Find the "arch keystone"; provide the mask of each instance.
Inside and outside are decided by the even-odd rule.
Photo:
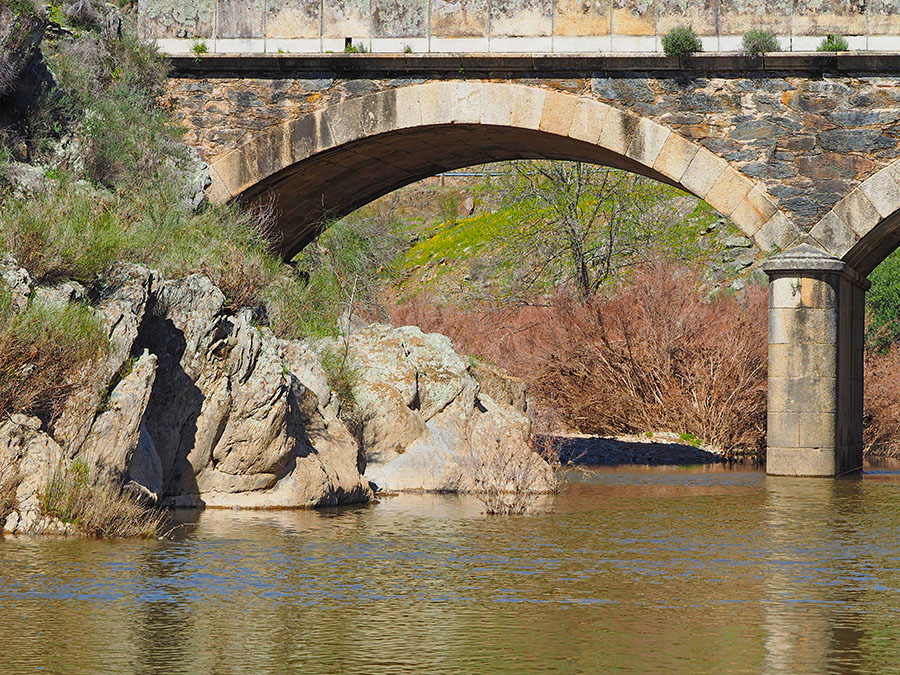
[[[513,86],[505,83],[491,83],[482,86],[481,97],[481,112],[479,118],[479,122],[486,125],[507,126],[511,124],[512,107],[510,103],[513,95]]]
[[[527,129],[537,130],[540,126],[547,90],[517,85],[513,85],[513,91],[510,121],[511,126]]]

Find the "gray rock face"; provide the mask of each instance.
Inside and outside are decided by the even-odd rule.
[[[391,490],[473,490],[472,459],[501,447],[521,448],[540,462],[527,446],[531,427],[524,413],[524,387],[499,373],[481,374],[482,386],[445,336],[424,334],[416,328],[375,325],[354,331],[350,339],[352,356],[363,374],[356,393],[364,414],[361,445],[339,418],[340,405],[315,350],[324,347],[277,339],[268,328],[253,325],[251,312],[228,313],[222,292],[202,275],[167,281],[144,267],[121,263],[107,275],[104,285],[90,289],[96,312],[110,339],[110,351],[91,367],[95,383],[69,398],[60,417],[44,427],[39,420],[15,415],[0,425],[0,466],[12,465],[23,478],[16,489],[16,505],[4,529],[18,532],[67,531],[66,527],[40,516],[39,493],[54,469],[77,457],[87,461],[95,478],[110,478],[148,502],[172,506],[291,508],[363,502],[373,498],[369,478]],[[31,301],[62,303],[85,298],[85,290],[75,285],[36,288],[10,259],[0,267],[5,282]],[[499,403],[481,390],[483,385],[504,402]]]

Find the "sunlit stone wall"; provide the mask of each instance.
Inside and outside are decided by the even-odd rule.
[[[311,53],[344,51],[347,42],[373,52],[519,52],[532,53],[661,52],[660,36],[678,24],[690,24],[702,39],[705,52],[740,50],[742,33],[753,28],[765,28],[775,32],[784,51],[813,50],[827,33],[846,35],[851,50],[900,51],[900,0],[243,0],[139,0],[142,36],[156,40],[163,52],[186,53],[200,40],[210,52],[258,53],[263,52]]]

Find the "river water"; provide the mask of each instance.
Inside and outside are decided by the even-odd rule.
[[[189,673],[276,672],[344,673],[479,672],[883,672],[900,669],[900,471],[871,469],[861,480],[774,479],[756,471],[713,468],[614,468],[569,472],[559,495],[538,514],[522,517],[484,517],[475,498],[440,495],[403,495],[366,507],[294,512],[205,511],[178,528],[175,540],[145,542],[16,537],[0,541],[0,671]]]

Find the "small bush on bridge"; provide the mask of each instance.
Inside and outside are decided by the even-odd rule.
[[[744,33],[742,42],[744,50],[751,56],[756,57],[761,56],[762,54],[781,51],[775,34],[770,31],[763,29],[754,29]]]
[[[661,39],[664,52],[667,56],[683,56],[703,51],[702,43],[700,39],[694,32],[692,26],[680,26],[672,29],[664,35]]]
[[[843,36],[831,34],[828,34],[818,46],[816,51],[823,52],[838,52],[847,51],[849,47],[848,42]]]

